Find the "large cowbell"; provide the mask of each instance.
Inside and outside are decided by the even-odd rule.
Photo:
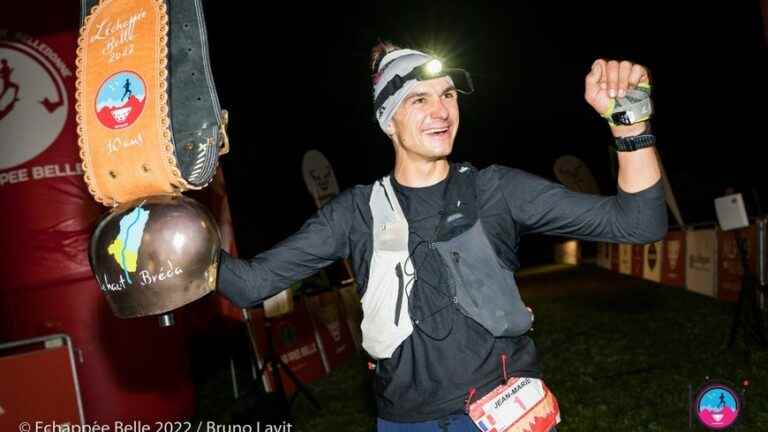
[[[216,223],[206,208],[193,199],[178,195],[163,195],[143,198],[115,207],[100,220],[91,238],[89,256],[93,272],[114,314],[121,318],[132,318],[165,313],[194,301],[215,289],[221,241]]]

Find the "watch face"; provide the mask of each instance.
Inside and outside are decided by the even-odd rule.
[[[623,111],[621,112],[613,113],[611,116],[612,120],[616,123],[623,125],[630,125],[632,124],[631,120],[627,111]]]

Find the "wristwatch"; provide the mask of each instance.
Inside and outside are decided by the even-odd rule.
[[[644,133],[636,136],[622,137],[615,139],[614,143],[616,151],[623,152],[629,152],[655,145],[656,139],[655,135],[651,133]]]
[[[626,90],[625,96],[610,99],[608,109],[601,115],[612,125],[629,125],[648,120],[653,115],[653,105],[650,97],[651,89],[650,83],[646,82],[641,82],[635,88]]]

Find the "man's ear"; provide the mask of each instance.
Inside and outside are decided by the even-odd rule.
[[[389,121],[388,122],[386,128],[386,134],[391,137],[394,136],[396,131],[395,130],[394,122],[391,120]]]

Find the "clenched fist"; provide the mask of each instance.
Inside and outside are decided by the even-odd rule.
[[[593,63],[591,70],[585,78],[585,99],[602,117],[611,106],[611,100],[617,97],[624,97],[628,89],[633,89],[640,83],[649,81],[648,70],[643,66],[626,60],[622,61],[598,59]],[[614,134],[624,131],[637,129],[642,130],[645,125],[633,125],[631,126],[613,126]]]

